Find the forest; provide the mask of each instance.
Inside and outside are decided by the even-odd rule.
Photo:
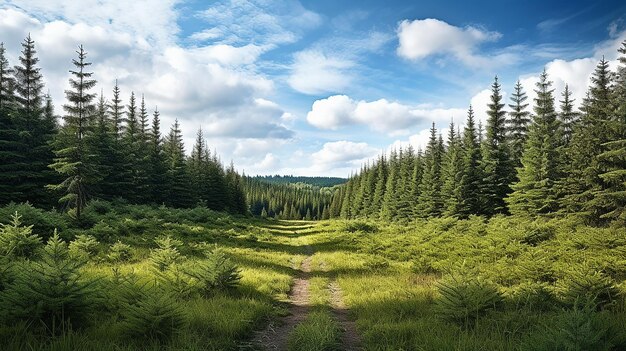
[[[452,123],[445,138],[433,122],[426,149],[397,148],[365,164],[350,178],[291,176],[248,176],[238,173],[233,162],[225,166],[199,128],[193,148],[186,150],[178,120],[164,134],[157,108],[149,112],[144,96],[131,91],[124,99],[118,85],[99,88],[83,45],[68,66],[71,74],[60,116],[45,89],[34,39],[29,36],[22,41],[20,60],[11,66],[0,43],[0,350],[308,350],[625,350],[626,341],[626,41],[622,42],[614,71],[607,60],[598,61],[584,100],[577,109],[568,85],[559,97],[545,69],[539,78],[532,102],[518,80],[508,102],[504,100],[498,76],[493,81],[485,126],[478,122],[470,105],[462,128]]]

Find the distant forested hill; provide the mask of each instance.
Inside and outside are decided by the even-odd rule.
[[[259,176],[251,177],[252,179],[272,184],[279,184],[302,183],[307,184],[319,187],[330,187],[341,184],[346,183],[348,179],[336,177],[317,177],[297,176],[285,175],[287,176],[275,175],[270,176]]]

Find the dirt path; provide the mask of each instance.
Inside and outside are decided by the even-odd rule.
[[[278,351],[287,350],[287,345],[288,337],[294,327],[305,320],[310,310],[310,304],[309,281],[311,269],[311,262],[312,256],[310,255],[302,261],[299,275],[295,278],[294,283],[289,295],[289,315],[282,318],[276,323],[272,322],[268,327],[257,335],[253,340],[253,344],[259,346],[262,350],[273,351]]]
[[[342,351],[352,351],[361,350],[361,341],[356,329],[356,323],[349,318],[348,310],[343,302],[342,292],[337,282],[333,280],[329,285],[329,288],[331,292],[331,302],[334,316],[342,331],[341,339]]]

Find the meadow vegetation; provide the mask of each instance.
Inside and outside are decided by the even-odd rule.
[[[623,227],[596,228],[583,225],[575,218],[537,219],[497,216],[489,220],[482,217],[433,219],[403,224],[359,220],[314,222],[263,220],[232,216],[202,208],[184,210],[93,201],[81,219],[14,203],[0,209],[0,250],[3,259],[0,274],[0,348],[4,350],[130,350],[135,349],[208,350],[263,349],[252,341],[256,332],[288,313],[288,294],[302,262],[309,257],[308,287],[310,311],[288,335],[289,350],[341,350],[342,329],[334,316],[330,284],[337,284],[365,350],[620,350],[626,348],[626,315],[624,307],[626,287],[626,238]]]

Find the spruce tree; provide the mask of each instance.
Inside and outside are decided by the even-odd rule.
[[[528,103],[526,103],[527,97],[519,80],[518,80],[514,88],[514,91],[511,97],[511,101],[512,103],[507,106],[512,110],[509,114],[509,119],[507,122],[507,131],[509,140],[511,156],[515,167],[520,167],[523,150],[527,137],[528,129],[531,122],[529,115],[531,113],[527,111]]]
[[[463,175],[463,168],[462,147],[460,137],[454,130],[455,127],[453,122],[451,122],[447,142],[448,148],[445,156],[442,173],[443,180],[442,193],[444,213],[447,216],[457,216],[460,211],[461,202],[462,202],[460,189],[461,179]]]
[[[560,100],[560,113],[558,114],[560,125],[560,130],[563,140],[564,147],[568,145],[572,138],[572,134],[574,129],[574,126],[579,117],[579,113],[574,110],[574,100],[571,96],[572,94],[567,83],[562,94],[562,100]]]
[[[592,76],[588,97],[583,105],[584,112],[579,121],[575,126],[568,152],[568,157],[571,161],[567,179],[562,183],[560,191],[564,194],[562,205],[566,211],[580,214],[592,221],[598,222],[605,213],[606,208],[602,198],[596,200],[596,196],[606,186],[600,175],[606,172],[598,156],[607,151],[607,143],[611,141],[611,117],[614,112],[611,95],[611,73],[608,67],[608,62],[603,58],[598,64]]]
[[[0,43],[0,205],[8,203],[12,201],[18,201],[27,198],[26,193],[29,190],[24,186],[23,177],[26,171],[24,166],[26,163],[26,152],[27,147],[21,138],[19,129],[12,116],[15,110],[15,104],[14,89],[15,81],[12,76],[13,70],[5,56],[4,44]]]
[[[514,176],[514,170],[507,141],[505,112],[503,108],[501,88],[496,76],[492,88],[491,101],[488,105],[488,109],[487,113],[488,117],[486,134],[483,143],[483,152],[482,165],[484,173],[484,181],[482,190],[483,200],[483,213],[487,215],[493,215],[499,213],[506,213],[507,209],[504,199],[510,191],[510,184]]]
[[[0,42],[0,110],[9,111],[13,106],[15,98],[14,92],[15,84],[15,80],[13,76],[14,70],[10,67],[9,62],[5,55],[5,51],[4,43]]]
[[[387,178],[387,163],[385,158],[382,153],[376,165],[376,170],[375,181],[376,181],[372,205],[369,215],[373,217],[378,217],[382,208],[385,193],[385,189]]]
[[[612,105],[615,109],[608,122],[609,141],[602,144],[604,151],[598,155],[598,161],[600,172],[601,189],[596,193],[592,205],[598,209],[598,213],[601,220],[616,220],[622,224],[626,223],[626,40],[618,50],[621,55],[619,58],[615,84],[612,90]]]
[[[91,63],[86,62],[86,53],[81,45],[77,53],[79,58],[72,61],[77,70],[69,70],[73,77],[69,79],[71,89],[65,91],[68,104],[63,106],[67,114],[63,117],[65,122],[55,142],[55,162],[50,166],[65,179],[59,184],[50,186],[50,188],[65,192],[59,202],[69,204],[74,211],[77,218],[81,217],[82,211],[88,199],[90,187],[96,183],[99,177],[93,154],[88,140],[93,132],[93,121],[96,109],[93,100],[96,95],[88,91],[95,86],[96,81],[90,78],[93,73],[85,71]]]
[[[126,197],[132,192],[133,181],[132,183],[132,161],[126,153],[126,149],[123,138],[125,133],[123,129],[125,120],[124,115],[124,107],[120,96],[121,92],[117,80],[113,89],[113,98],[108,106],[109,132],[113,140],[113,148],[110,156],[111,168],[110,177],[105,182],[102,187],[105,198]]]
[[[513,192],[507,199],[511,213],[516,214],[536,215],[555,211],[557,207],[555,185],[560,176],[558,149],[560,139],[559,124],[555,110],[552,83],[549,79],[545,70],[541,75],[535,91],[537,95],[534,106],[533,122],[531,126],[522,159],[522,167],[518,167],[518,182],[512,185]]]
[[[159,204],[166,202],[167,180],[167,169],[165,156],[165,152],[163,148],[163,142],[160,130],[160,114],[156,108],[153,114],[152,126],[148,136],[148,145],[147,149],[148,153],[148,165],[150,168],[148,173],[147,186],[149,194],[148,202]]]
[[[443,200],[441,192],[442,184],[441,169],[443,153],[443,143],[440,136],[437,140],[437,131],[433,122],[430,132],[430,138],[426,150],[424,158],[424,172],[420,186],[420,195],[417,207],[416,215],[423,218],[434,217],[438,216],[442,213],[443,207]]]
[[[483,178],[481,164],[481,151],[474,120],[474,112],[470,104],[466,123],[463,134],[462,145],[462,151],[463,155],[462,164],[462,174],[459,186],[459,197],[461,201],[458,212],[460,217],[465,218],[473,214],[480,214],[483,207],[481,202],[482,198],[480,192],[483,187],[482,182]]]
[[[36,204],[45,205],[51,205],[49,195],[45,190],[46,185],[55,181],[54,174],[48,167],[54,157],[50,145],[55,132],[54,126],[44,120],[43,80],[38,64],[39,60],[35,48],[35,44],[30,35],[22,42],[22,50],[19,60],[20,64],[14,67],[15,77],[15,100],[17,104],[16,109],[12,115],[15,125],[19,131],[22,141],[27,148],[21,151],[24,162],[21,166],[23,198],[13,199],[17,201],[29,201]]]
[[[191,207],[194,203],[194,199],[191,190],[191,180],[185,162],[185,153],[183,139],[178,120],[175,120],[174,124],[171,128],[164,146],[167,163],[168,194],[166,204],[175,207]]]
[[[387,180],[385,186],[384,196],[380,216],[382,219],[391,220],[396,218],[399,204],[399,192],[397,191],[397,187],[400,182],[400,162],[397,151],[393,150],[391,153],[389,160],[389,167]]]

